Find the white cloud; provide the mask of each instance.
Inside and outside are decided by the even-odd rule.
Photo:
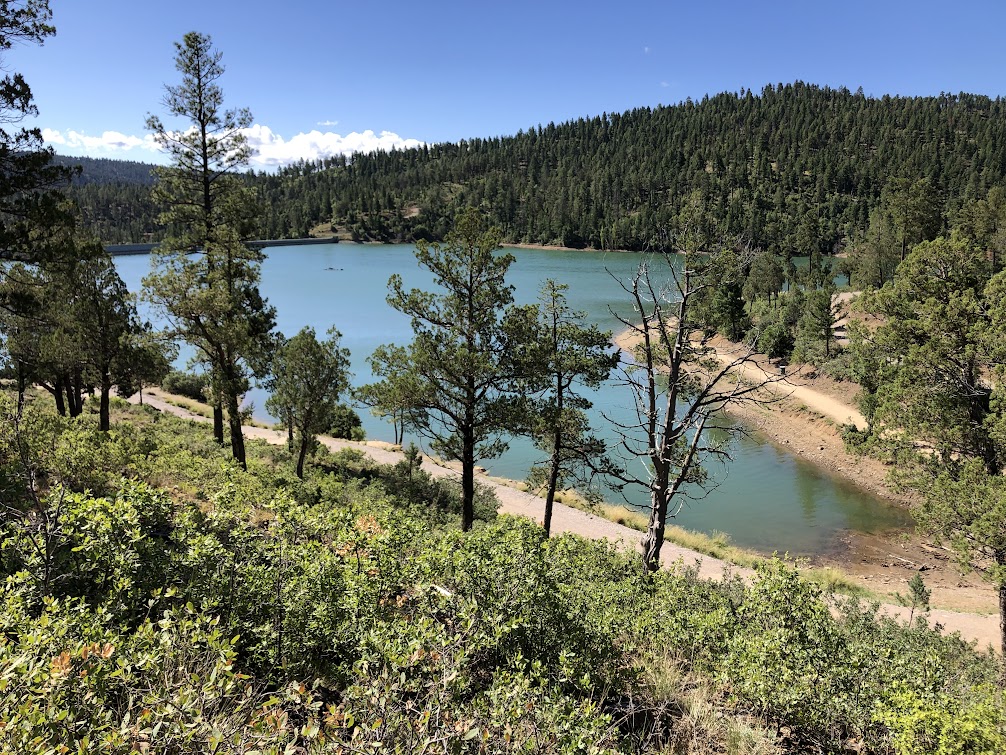
[[[649,54],[650,52],[650,47],[648,46],[644,46],[643,50],[644,54]]]
[[[661,81],[659,85],[663,88],[667,88],[670,86],[669,82],[665,81]]]
[[[376,132],[369,130],[342,135],[335,132],[314,130],[285,138],[265,125],[255,124],[244,131],[254,152],[251,162],[253,167],[266,168],[283,166],[299,160],[312,160],[340,155],[381,150],[402,149],[421,146],[421,141],[402,137],[390,131]],[[47,128],[42,130],[43,138],[48,144],[75,155],[100,156],[114,156],[118,153],[130,153],[136,150],[149,153],[145,155],[128,154],[129,158],[160,161],[161,154],[150,134],[139,137],[106,130],[101,136],[91,136],[72,130],[64,132]]]
[[[138,148],[146,150],[154,150],[156,146],[151,135],[139,137],[124,134],[114,131],[105,131],[99,136],[91,136],[72,130],[65,133],[47,128],[42,130],[43,139],[50,144],[68,147],[75,150],[104,153],[128,151]]]
[[[323,120],[325,121],[320,121],[316,123],[316,125],[326,127],[330,127],[338,125],[339,122],[336,120]]]
[[[285,165],[298,160],[311,160],[338,155],[348,155],[359,152],[387,151],[393,148],[402,149],[421,146],[422,142],[414,139],[405,139],[392,132],[383,131],[378,134],[371,130],[343,135],[315,130],[286,139],[266,126],[256,124],[246,130],[249,144],[256,153],[252,160],[253,164],[270,167]]]

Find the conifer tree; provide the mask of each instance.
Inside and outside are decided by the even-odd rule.
[[[605,443],[591,433],[586,412],[593,404],[583,393],[583,388],[596,389],[619,363],[619,353],[611,347],[611,333],[584,324],[585,313],[574,311],[567,303],[565,292],[568,287],[549,279],[542,285],[538,304],[511,309],[505,320],[510,342],[508,350],[515,363],[518,393],[515,402],[523,408],[523,418],[517,422],[534,441],[537,447],[548,454],[547,462],[532,467],[529,482],[533,485],[543,487],[546,495],[543,523],[546,534],[550,532],[554,501],[558,486],[570,480],[581,480],[596,467],[604,467]]]
[[[409,413],[413,429],[434,441],[434,447],[442,456],[462,463],[462,529],[469,530],[474,522],[475,468],[477,459],[497,457],[507,446],[500,437],[505,431],[509,406],[505,391],[509,384],[504,351],[505,341],[501,324],[504,309],[511,304],[513,288],[505,282],[505,274],[515,258],[510,254],[494,254],[500,247],[501,230],[488,226],[480,213],[472,207],[461,214],[445,244],[417,242],[416,255],[419,264],[433,274],[437,291],[405,290],[400,274],[390,277],[388,304],[411,317],[415,336],[408,348],[408,371],[415,388]]]
[[[349,383],[349,350],[339,346],[341,334],[332,328],[326,341],[318,341],[313,328],[306,327],[277,350],[273,366],[272,394],[266,403],[267,410],[282,418],[299,443],[296,473],[303,479],[305,461],[319,434],[329,430],[336,415],[340,394],[347,390]]]
[[[0,80],[0,261],[11,260],[39,263],[52,259],[61,248],[49,240],[49,229],[58,230],[71,224],[72,218],[55,189],[67,183],[72,171],[65,166],[53,164],[53,149],[44,146],[41,129],[15,126],[26,118],[39,115],[30,87],[21,73],[9,71],[5,53],[21,43],[43,44],[45,39],[55,34],[55,29],[50,23],[52,16],[48,0],[20,0],[0,3],[0,68],[7,73]],[[0,276],[5,268],[0,264]]]
[[[242,129],[252,124],[250,111],[223,108],[223,93],[218,82],[224,71],[220,53],[212,48],[211,37],[190,31],[176,47],[175,67],[181,74],[181,84],[166,86],[164,105],[169,115],[181,121],[176,129],[168,129],[158,116],[149,116],[146,124],[172,163],[158,170],[154,197],[165,207],[160,220],[169,230],[157,253],[155,270],[144,282],[148,298],[160,309],[175,335],[195,346],[201,359],[211,366],[214,403],[214,430],[217,441],[223,443],[223,411],[226,407],[233,457],[245,466],[241,398],[252,378],[263,374],[275,312],[260,295],[258,287],[262,254],[245,243],[253,234],[256,202],[235,172],[247,164],[251,152]]]

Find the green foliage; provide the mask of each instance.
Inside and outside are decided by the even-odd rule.
[[[854,684],[854,668],[836,669],[832,658],[848,656],[846,644],[837,624],[832,621],[819,589],[814,584],[801,581],[796,571],[767,562],[756,567],[760,577],[737,609],[738,627],[726,645],[726,654],[721,663],[729,676],[731,696],[774,720],[792,720],[805,730],[827,732],[833,722],[842,718],[843,692]]]
[[[205,402],[207,398],[207,390],[209,386],[209,377],[207,373],[195,373],[173,370],[165,376],[160,386],[167,392],[187,397],[196,401]]]
[[[548,460],[533,465],[528,474],[528,486],[545,489],[544,530],[549,533],[556,490],[572,481],[587,483],[593,470],[608,464],[604,442],[591,434],[585,411],[593,405],[583,394],[583,388],[597,389],[619,363],[621,354],[611,348],[611,333],[584,324],[585,313],[572,311],[564,295],[567,287],[550,279],[542,285],[537,305],[510,308],[504,319],[508,353],[515,366],[517,389],[512,401],[518,408],[510,422],[532,438],[537,448],[548,454]]]
[[[45,145],[40,127],[20,125],[27,119],[30,124],[38,114],[31,89],[23,74],[14,69],[7,57],[8,51],[21,44],[42,45],[47,38],[55,34],[48,0],[18,0],[4,3],[0,13],[0,65],[6,73],[0,81],[0,121],[9,125],[0,132],[0,172],[4,178],[0,185],[0,265],[0,282],[6,277],[8,261],[20,260],[34,265],[71,262],[74,256],[61,247],[62,236],[73,223],[61,195],[56,189],[73,175],[74,171],[53,161],[53,149]],[[10,301],[0,294],[0,303],[10,306]]]
[[[908,586],[909,591],[907,597],[897,593],[897,600],[903,605],[910,607],[911,611],[909,619],[909,624],[913,620],[916,610],[923,612],[928,612],[930,607],[930,600],[932,591],[926,587],[924,581],[919,573],[915,573],[909,581]]]
[[[796,361],[811,364],[822,364],[830,359],[837,349],[834,331],[835,323],[844,316],[844,308],[834,300],[834,286],[829,283],[823,287],[807,291],[804,297],[803,312],[797,324],[792,357]]]
[[[571,535],[549,538],[530,520],[494,515],[495,502],[468,534],[457,530],[461,493],[456,480],[429,478],[414,452],[396,467],[380,467],[355,450],[326,455],[300,481],[286,450],[251,443],[245,472],[199,426],[134,407],[106,445],[143,450],[144,460],[119,468],[120,458],[81,451],[108,490],[101,497],[49,483],[66,477],[44,448],[94,444],[104,434],[80,435],[82,419],[57,418],[37,401],[0,445],[0,469],[11,482],[36,469],[37,499],[18,487],[6,490],[0,553],[0,749],[42,755],[64,744],[81,752],[127,753],[142,746],[179,753],[329,751],[377,747],[378,742],[431,752],[661,752],[670,747],[681,718],[673,685],[711,685],[721,712],[748,710],[834,752],[854,738],[867,753],[984,752],[1002,748],[1003,722],[994,692],[995,663],[956,638],[880,618],[875,608],[850,602],[837,607],[787,566],[767,563],[754,583],[700,580],[688,569],[661,570],[644,579],[633,555]],[[48,551],[31,544],[45,521],[53,523]],[[33,466],[48,459],[49,472]]]
[[[328,429],[328,434],[336,438],[358,441],[364,440],[366,436],[362,426],[362,420],[352,407],[344,403],[338,403],[332,411],[332,420]]]
[[[725,250],[707,260],[690,260],[702,273],[702,281],[696,291],[692,314],[694,321],[710,332],[716,332],[733,341],[739,341],[746,332],[750,323],[744,304],[743,293],[747,272],[748,261],[733,250]]]
[[[246,180],[264,200],[263,232],[266,238],[303,237],[314,225],[334,223],[345,239],[386,241],[442,240],[463,207],[488,206],[492,223],[506,230],[505,241],[638,250],[710,249],[719,240],[745,237],[753,246],[779,256],[831,250],[863,234],[875,212],[885,215],[884,267],[869,264],[853,274],[853,285],[883,286],[901,257],[902,241],[914,242],[891,217],[895,197],[917,198],[939,187],[937,220],[1004,181],[1003,165],[987,157],[1003,150],[1002,122],[1006,105],[1002,99],[967,93],[917,97],[866,96],[862,93],[797,82],[767,85],[760,91],[727,92],[656,108],[647,107],[532,128],[508,137],[483,138],[297,164]],[[159,233],[143,175],[115,183],[75,188],[90,220],[106,240],[140,241],[143,233]],[[983,219],[977,224],[995,234],[996,224]]]
[[[258,287],[262,254],[244,243],[255,234],[256,200],[234,173],[248,162],[250,151],[243,129],[252,123],[248,110],[223,110],[223,93],[217,81],[223,75],[220,52],[214,50],[209,36],[190,31],[176,47],[175,66],[181,75],[181,84],[166,86],[164,104],[170,116],[180,121],[176,128],[168,128],[157,116],[148,116],[147,126],[171,163],[158,169],[154,197],[164,210],[159,221],[169,229],[156,254],[154,271],[144,279],[145,296],[171,326],[167,336],[189,342],[196,350],[198,360],[210,367],[216,439],[224,443],[222,412],[226,407],[232,452],[239,464],[246,464],[240,402],[253,377],[262,377],[267,370],[267,356],[273,349],[274,310],[262,297]]]
[[[318,341],[313,328],[305,327],[296,335],[284,343],[273,356],[272,367],[273,379],[269,382],[272,392],[266,403],[267,410],[278,416],[287,427],[292,439],[294,431],[298,437],[299,446],[297,476],[303,477],[305,460],[308,452],[315,447],[317,434],[336,428],[346,434],[336,437],[349,437],[352,433],[351,419],[345,413],[348,408],[339,403],[340,394],[349,388],[349,350],[340,346],[341,333],[332,327],[325,341]],[[340,422],[345,423],[349,427],[338,428]]]
[[[1006,541],[1001,526],[1006,504],[1001,474],[1006,462],[1006,418],[1001,388],[1003,346],[1006,323],[1003,305],[1006,276],[993,265],[989,254],[961,232],[956,232],[949,238],[940,237],[917,245],[898,268],[898,276],[880,290],[865,296],[864,309],[883,317],[882,325],[872,333],[864,328],[853,331],[853,344],[864,367],[873,367],[873,374],[864,383],[863,404],[873,424],[883,428],[874,432],[870,444],[900,461],[901,481],[922,493],[922,503],[914,510],[922,530],[951,545],[960,565],[976,569],[1001,590],[1006,589]],[[926,449],[924,453],[914,452],[918,444]],[[1000,642],[1006,649],[1006,632]]]
[[[757,329],[757,339],[754,344],[757,351],[765,354],[770,358],[781,358],[789,356],[793,349],[794,339],[791,330],[781,318],[774,311],[771,315],[764,316],[759,322]]]
[[[355,389],[353,394],[355,399],[370,407],[372,415],[390,420],[394,431],[394,443],[403,443],[406,429],[414,426],[421,416],[417,411],[422,383],[409,369],[409,351],[404,347],[391,344],[378,346],[367,360],[372,372],[379,382],[362,386]]]
[[[971,699],[963,702],[941,697],[935,699],[922,697],[912,692],[904,691],[894,696],[890,706],[881,708],[876,718],[891,729],[893,750],[899,755],[993,755],[1006,750],[1006,724],[1001,703],[1001,694],[987,688],[978,688]]]
[[[504,308],[512,303],[513,287],[505,282],[506,273],[515,258],[508,254],[497,255],[501,236],[500,229],[487,226],[481,213],[471,209],[458,216],[455,226],[444,245],[419,242],[415,250],[418,263],[432,273],[436,291],[404,290],[401,275],[395,274],[389,280],[389,304],[411,318],[414,338],[404,355],[391,346],[387,350],[397,364],[404,359],[409,389],[400,395],[401,379],[387,378],[365,390],[378,397],[375,404],[388,407],[405,405],[411,427],[432,440],[437,453],[461,463],[463,496],[462,525],[467,530],[473,522],[474,470],[476,459],[497,457],[506,447],[500,436],[507,431],[509,404],[505,392],[512,378],[507,368],[504,333],[501,324]]]
[[[72,600],[49,600],[37,618],[26,613],[16,594],[6,590],[0,623],[10,640],[0,645],[0,741],[13,752],[34,755],[72,751],[80,753],[130,753],[146,747],[186,755],[256,751],[281,755],[287,747],[309,742],[318,732],[310,721],[318,707],[296,686],[270,696],[256,690],[248,676],[235,669],[237,638],[227,639],[217,620],[199,612],[190,605],[165,612],[158,620],[145,619],[135,631],[124,635],[105,625],[115,614]],[[285,708],[294,705],[309,718],[302,726],[292,722]]]

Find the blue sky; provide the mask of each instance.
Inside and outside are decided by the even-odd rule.
[[[254,166],[260,168],[321,154],[514,133],[537,124],[675,102],[691,97],[798,80],[883,94],[921,95],[965,91],[996,96],[1006,94],[1006,47],[1002,42],[1006,4],[990,2],[807,1],[605,2],[446,2],[251,0],[236,3],[213,0],[52,0],[57,35],[40,48],[18,47],[5,55],[6,68],[25,73],[41,113],[36,122],[59,153],[155,161],[144,127],[146,113],[160,113],[163,84],[177,82],[172,43],[191,30],[210,34],[228,69],[221,82],[229,105],[250,107],[257,125],[252,140],[262,151]]]

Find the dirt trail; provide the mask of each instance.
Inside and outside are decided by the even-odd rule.
[[[552,531],[558,534],[567,532],[591,539],[605,539],[623,548],[640,550],[641,533],[612,521],[555,502],[553,516]],[[998,616],[933,609],[929,615],[930,624],[940,624],[948,632],[960,632],[965,639],[977,642],[979,648],[999,645]],[[750,577],[751,571],[670,543],[664,543],[661,562],[668,564],[679,562],[686,566],[697,566],[700,577],[721,580],[727,573]],[[500,513],[522,516],[540,522],[543,510],[542,499],[494,480],[483,474],[479,481],[495,490],[500,503]],[[400,450],[390,444],[379,442],[352,442],[323,436],[319,439],[331,450],[350,448],[360,450],[379,463],[396,463],[403,458]],[[206,423],[209,419],[168,402],[160,391],[147,389],[143,396],[144,403],[156,409],[182,418]],[[278,444],[286,444],[285,432],[249,425],[245,430],[246,437]],[[426,457],[422,467],[434,477],[458,476],[455,470]],[[881,608],[882,613],[904,621],[908,620],[909,610],[899,605],[883,604]],[[133,395],[128,402],[135,404],[139,402],[139,395]]]
[[[851,424],[862,430],[867,428],[867,421],[857,409],[846,401],[825,394],[808,384],[817,377],[810,369],[803,368],[787,375],[785,380],[768,384],[768,389],[780,395],[794,399],[810,409],[840,425]],[[741,374],[747,381],[761,381],[779,376],[779,368],[771,364],[768,359],[759,355],[756,359],[742,365]],[[713,344],[716,357],[724,366],[745,353],[744,346],[717,337]],[[846,331],[848,318],[847,314],[835,322],[834,329],[840,344],[847,344]],[[846,312],[855,296],[855,292],[843,292],[835,295],[833,301]]]
[[[804,369],[781,376],[779,367],[771,364],[766,357],[752,359],[734,367],[732,372],[742,382],[754,385],[765,383],[764,390],[782,398],[793,399],[803,404],[809,409],[839,424],[854,424],[861,429],[865,429],[867,425],[865,418],[856,408],[840,400],[819,391],[809,385],[810,372]],[[709,355],[725,366],[748,354],[744,344],[736,344],[721,338],[714,338],[710,343],[712,349]],[[616,335],[613,341],[622,351],[631,352],[640,339],[631,329]]]

